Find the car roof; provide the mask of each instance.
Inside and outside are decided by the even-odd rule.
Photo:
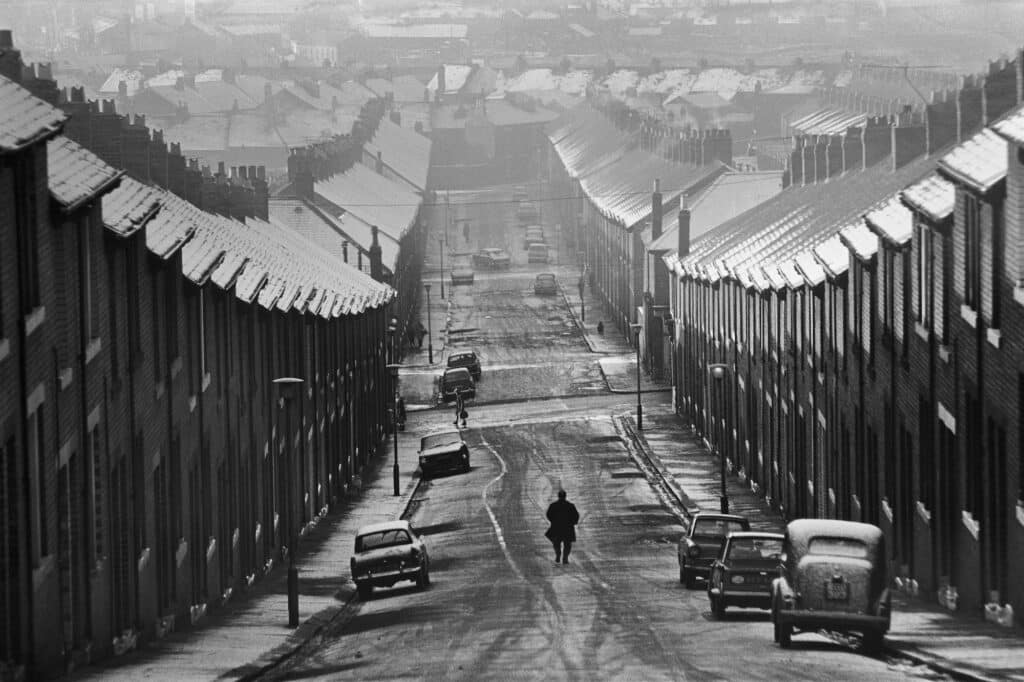
[[[748,522],[745,516],[734,514],[726,514],[714,512],[698,512],[693,515],[693,520],[702,519],[731,520],[730,521]]]
[[[555,274],[551,273],[541,273],[536,276],[536,279],[545,279],[549,278],[552,279],[556,279],[556,278]]]
[[[444,371],[444,375],[464,373],[469,374],[469,369],[465,367],[456,367],[454,368],[446,368]]]
[[[765,538],[783,541],[784,537],[783,533],[759,531],[737,531],[729,533],[728,537],[732,539],[753,538]]]
[[[405,530],[411,530],[410,524],[407,520],[400,519],[369,524],[360,527],[357,532],[357,536],[365,535],[392,530],[404,529]]]
[[[545,250],[547,250],[547,244],[542,242],[534,242],[529,245],[529,249],[532,250],[543,248]]]
[[[794,542],[808,542],[810,538],[823,536],[828,537],[848,537],[862,541],[866,544],[873,545],[879,543],[883,537],[882,530],[872,524],[834,519],[799,519],[790,522],[787,526],[786,532]]]
[[[455,351],[450,354],[448,359],[450,360],[454,358],[457,358],[469,356],[476,356],[476,350],[462,350],[460,351]]]

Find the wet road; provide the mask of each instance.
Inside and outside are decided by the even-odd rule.
[[[518,263],[508,273],[478,273],[473,287],[458,287],[453,297],[453,347],[477,349],[483,359],[483,378],[465,437],[472,450],[472,471],[422,482],[410,509],[410,521],[424,534],[432,561],[432,586],[422,591],[408,583],[376,591],[368,601],[353,600],[345,618],[271,674],[272,680],[306,678],[508,680],[903,679],[929,675],[894,661],[868,658],[852,648],[817,635],[802,635],[788,651],[775,646],[766,611],[731,609],[722,621],[711,619],[706,593],[679,585],[675,544],[683,528],[678,513],[661,494],[617,418],[632,409],[634,397],[607,393],[594,358],[572,323],[564,299],[532,296],[532,277],[542,268]],[[579,540],[567,565],[554,564],[552,548],[544,537],[544,510],[562,487],[580,510]],[[411,413],[406,431],[413,439],[447,421],[438,409]],[[644,402],[649,413],[668,411],[666,394],[652,394]],[[429,377],[403,373],[403,390],[429,385]],[[345,569],[339,566],[346,594],[355,591]],[[490,402],[515,398],[525,399],[508,405]]]

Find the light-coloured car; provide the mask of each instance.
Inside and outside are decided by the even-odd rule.
[[[527,259],[528,263],[548,263],[549,257],[549,253],[548,246],[543,243],[532,243],[527,250]]]
[[[782,552],[783,535],[779,533],[757,532],[733,532],[728,535],[717,558],[712,565],[708,585],[708,593],[712,614],[717,618],[723,617],[727,606],[752,607],[770,609],[772,582],[777,574]]]
[[[693,588],[698,577],[706,579],[709,575],[711,566],[720,551],[723,542],[730,532],[749,531],[749,523],[745,517],[739,515],[699,512],[692,516],[690,524],[678,543],[677,556],[679,567],[679,580],[689,589]]]
[[[450,276],[452,286],[465,285],[472,285],[474,282],[474,272],[469,259],[464,257],[459,257],[453,262]]]
[[[789,648],[794,630],[813,631],[824,629],[841,632],[859,632],[863,638],[863,649],[874,655],[881,650],[885,634],[890,628],[892,609],[884,534],[877,526],[865,523],[830,519],[801,519],[790,522],[786,528],[779,576],[772,583],[771,612],[775,641],[783,648]]]
[[[474,266],[490,269],[508,269],[511,264],[511,255],[503,249],[490,247],[482,249],[473,255],[473,262]]]
[[[429,478],[441,471],[453,471],[468,472],[470,468],[470,455],[469,448],[458,430],[450,430],[425,436],[421,439],[419,454],[419,464],[422,478]]]
[[[397,520],[366,525],[360,528],[356,535],[353,555],[350,561],[351,574],[361,598],[366,599],[371,596],[375,587],[390,587],[401,581],[411,581],[422,589],[430,584],[430,562],[426,544],[407,520]]]

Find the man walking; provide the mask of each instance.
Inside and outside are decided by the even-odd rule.
[[[546,516],[551,525],[544,535],[552,542],[555,553],[555,562],[567,564],[572,544],[576,540],[575,527],[579,520],[579,515],[576,506],[566,500],[567,494],[563,489],[558,491],[558,500],[552,503],[547,510]]]

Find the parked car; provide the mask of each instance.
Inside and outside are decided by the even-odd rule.
[[[677,556],[679,567],[679,580],[689,589],[695,587],[697,577],[707,579],[713,562],[719,554],[723,542],[729,533],[750,530],[749,523],[746,518],[740,515],[699,512],[693,515],[688,529],[679,540],[677,548]]]
[[[527,259],[528,263],[548,263],[549,255],[548,246],[543,243],[534,243],[529,246],[527,253]]]
[[[891,596],[888,586],[886,550],[883,532],[873,524],[829,519],[801,519],[790,522],[786,528],[780,574],[772,583],[771,612],[775,640],[782,648],[789,648],[794,630],[813,631],[824,629],[842,632],[858,632],[862,635],[864,651],[878,653],[891,623]]]
[[[558,287],[556,277],[553,273],[543,273],[536,276],[534,286],[534,294],[539,296],[544,295],[556,295],[558,291]]]
[[[472,285],[474,282],[474,272],[468,259],[461,257],[453,263],[450,277],[452,286],[465,285]]]
[[[531,245],[535,243],[545,243],[545,236],[542,228],[535,226],[527,228],[523,241],[524,249],[528,250]]]
[[[529,201],[521,200],[517,208],[516,214],[519,225],[527,225],[536,224],[540,218],[540,213],[539,209],[535,203]]]
[[[419,464],[422,478],[427,478],[431,477],[442,471],[455,471],[468,472],[470,468],[470,456],[469,449],[458,430],[450,430],[442,433],[431,434],[422,438],[419,453]]]
[[[448,356],[446,364],[447,368],[453,368],[464,367],[468,369],[474,381],[479,381],[482,375],[482,370],[480,361],[476,352],[471,349],[466,351],[457,351],[453,352]]]
[[[469,369],[464,367],[456,367],[458,368],[445,369],[440,380],[440,387],[442,398],[446,403],[455,400],[460,392],[464,398],[471,398],[475,397],[475,383]]]
[[[750,607],[769,609],[771,604],[771,587],[780,563],[784,536],[779,533],[757,532],[733,532],[727,536],[718,556],[712,564],[708,584],[708,594],[712,613],[716,618],[723,616],[728,606]]]
[[[508,269],[511,264],[511,255],[503,249],[499,248],[485,248],[474,254],[472,258],[474,266],[490,269]]]
[[[423,590],[430,584],[429,567],[430,561],[425,543],[407,520],[395,520],[363,526],[357,531],[353,555],[350,561],[351,574],[359,595],[363,599],[370,598],[375,587],[390,587],[401,581],[412,581]]]

